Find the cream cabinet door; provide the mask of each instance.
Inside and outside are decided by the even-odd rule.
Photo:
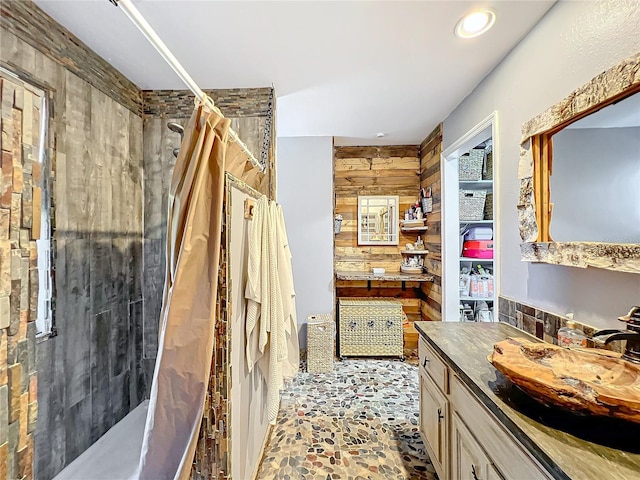
[[[423,435],[428,453],[436,471],[440,479],[444,480],[448,478],[448,435],[449,403],[446,398],[427,374],[421,372],[420,376],[420,428]]]
[[[452,480],[503,480],[503,478],[499,473],[471,433],[466,427],[458,415],[455,412],[452,417]]]

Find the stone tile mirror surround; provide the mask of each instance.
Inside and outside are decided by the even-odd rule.
[[[521,240],[521,257],[523,261],[540,262],[585,268],[589,266],[625,272],[640,273],[640,244],[584,242],[553,242],[549,235],[549,227],[553,205],[550,201],[549,178],[551,171],[551,136],[569,124],[601,108],[640,91],[640,53],[620,62],[576,90],[567,97],[523,125],[519,169],[520,197],[517,205]]]

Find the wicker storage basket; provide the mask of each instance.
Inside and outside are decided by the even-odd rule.
[[[484,208],[484,219],[487,220],[493,220],[493,193],[487,193]]]
[[[322,373],[331,372],[333,368],[334,336],[334,323],[332,314],[322,314],[318,315],[309,315],[307,325],[307,373]]]
[[[459,158],[459,181],[477,181],[482,179],[483,167],[485,155],[484,149],[472,149],[469,153],[464,155]]]
[[[492,180],[493,178],[493,155],[492,151],[488,151],[486,156],[485,167],[484,165],[482,179],[485,180]]]
[[[484,214],[484,207],[487,192],[483,190],[459,190],[459,219],[462,221],[476,221],[483,220]]]
[[[347,356],[403,356],[402,303],[393,299],[375,298],[339,298],[338,313],[339,317],[338,354],[341,358]]]

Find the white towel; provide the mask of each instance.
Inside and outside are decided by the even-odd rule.
[[[256,203],[253,209],[253,219],[250,226],[248,252],[247,283],[245,290],[245,296],[247,300],[246,327],[246,357],[248,370],[251,372],[255,364],[262,356],[265,348],[260,348],[262,337],[259,323],[261,315],[262,291],[262,250],[264,226],[267,220],[267,210],[268,204],[267,199],[264,195]]]
[[[246,354],[249,370],[257,363],[267,385],[267,418],[273,425],[277,418],[280,400],[280,391],[284,386],[284,380],[294,377],[298,372],[299,350],[295,310],[295,295],[291,265],[291,257],[281,208],[274,201],[271,205],[263,195],[254,208],[253,221],[249,244],[248,279],[244,297],[248,298],[246,325]]]
[[[282,372],[285,379],[290,379],[296,376],[299,370],[299,343],[298,336],[294,283],[291,260],[292,255],[290,250],[283,211],[281,205],[276,205],[277,227],[278,268],[280,281],[283,308],[287,355],[282,368]]]

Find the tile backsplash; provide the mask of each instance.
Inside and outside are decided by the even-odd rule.
[[[567,317],[548,312],[526,304],[521,303],[499,295],[498,301],[499,313],[499,321],[507,323],[549,343],[557,344],[557,333],[560,328],[564,327],[569,319]],[[625,347],[626,342],[620,341],[615,341],[607,345],[603,345],[595,342],[591,339],[597,330],[593,327],[582,323],[574,319],[576,323],[576,328],[583,331],[588,338],[587,345],[589,347],[601,348],[619,352],[623,352]]]

